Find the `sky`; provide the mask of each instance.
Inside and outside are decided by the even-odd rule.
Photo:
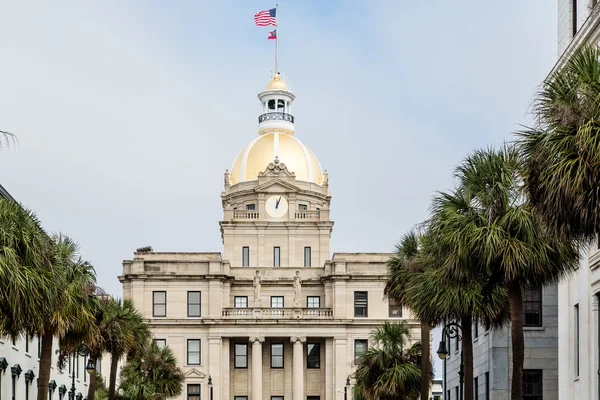
[[[269,81],[274,65],[274,40],[267,40],[271,28],[254,26],[253,13],[274,6],[265,0],[189,1],[78,1],[44,2],[26,0],[0,3],[0,129],[15,133],[18,145],[0,150],[0,184],[37,215],[48,232],[62,232],[80,243],[82,256],[95,264],[99,285],[114,296],[122,296],[118,279],[124,259],[131,259],[135,248],[150,245],[157,251],[222,251],[219,227],[223,174],[239,151],[255,137],[260,104],[256,96]],[[332,252],[389,252],[404,233],[426,218],[435,191],[451,189],[453,168],[474,149],[501,144],[523,125],[531,122],[528,114],[535,91],[557,60],[556,2],[547,0],[457,1],[341,0],[279,0],[279,67],[297,96],[294,106],[296,136],[311,148],[329,174],[333,221]]]

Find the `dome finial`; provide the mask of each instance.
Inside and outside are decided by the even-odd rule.
[[[289,91],[288,85],[281,79],[280,72],[275,72],[271,81],[268,85],[267,84],[266,90],[284,90]]]

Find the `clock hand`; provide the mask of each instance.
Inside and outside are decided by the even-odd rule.
[[[278,209],[278,206],[281,200],[281,195],[278,200],[276,202],[276,209]]]

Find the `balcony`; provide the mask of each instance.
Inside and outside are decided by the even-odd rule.
[[[255,220],[259,219],[259,212],[255,210],[234,210],[234,219],[239,220]]]
[[[306,320],[317,319],[321,320],[326,319],[333,319],[333,310],[330,308],[224,308],[222,314],[223,319],[238,320],[244,320],[263,319],[261,320],[286,319],[291,320],[298,319],[302,319]]]
[[[299,210],[295,212],[295,219],[298,220],[313,220],[318,221],[320,218],[320,211],[318,210]]]
[[[270,113],[266,113],[259,116],[258,119],[259,124],[268,121],[284,121],[289,122],[293,124],[294,122],[294,116],[290,114],[279,112],[272,112]]]

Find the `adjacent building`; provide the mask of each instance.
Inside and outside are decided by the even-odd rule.
[[[0,399],[28,400],[37,398],[37,377],[39,373],[40,341],[37,337],[31,338],[19,337],[14,340],[0,337]],[[76,397],[79,400],[86,398],[88,389],[89,376],[85,369],[87,358],[83,357],[70,357],[63,371],[57,368],[57,354],[53,356],[48,399],[66,400],[74,382]],[[0,185],[0,198],[14,200],[5,188]],[[58,341],[55,340],[54,349],[58,349]]]
[[[131,260],[123,261],[122,285],[124,298],[131,299],[149,321],[156,343],[169,346],[174,352],[185,374],[185,384],[180,399],[247,400],[340,400],[352,390],[352,375],[361,354],[368,348],[371,331],[385,321],[407,320],[414,330],[414,337],[418,338],[418,324],[406,310],[384,299],[383,291],[386,280],[386,262],[391,254],[379,253],[330,253],[330,240],[334,223],[330,218],[331,194],[328,190],[328,176],[313,151],[296,137],[292,107],[295,95],[276,73],[272,80],[259,95],[261,111],[258,121],[258,133],[236,156],[231,168],[224,173],[224,190],[220,193],[224,215],[220,223],[223,252],[176,253],[172,252],[154,252],[150,247],[138,249]]]

